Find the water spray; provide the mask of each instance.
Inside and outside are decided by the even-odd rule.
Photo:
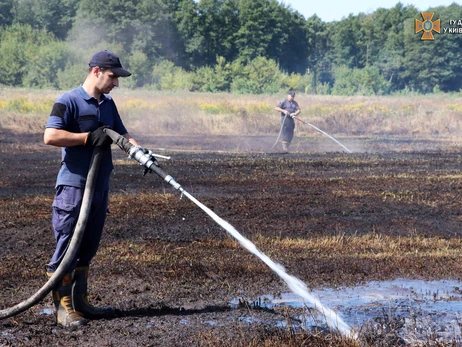
[[[227,231],[232,236],[246,249],[258,257],[272,269],[288,286],[293,292],[305,300],[305,302],[310,302],[326,319],[327,324],[333,329],[338,331],[348,337],[357,339],[357,335],[351,331],[349,325],[342,320],[337,313],[323,305],[320,300],[311,295],[305,283],[295,277],[288,274],[285,270],[283,266],[274,262],[257,248],[253,243],[242,235],[230,224],[221,218],[191,195],[178,183],[161,169],[155,158],[157,155],[154,154],[130,143],[127,139],[110,129],[105,129],[106,133],[112,138],[113,142],[129,155],[129,157],[137,161],[144,167],[145,171],[154,172],[179,191],[211,217],[214,221]]]
[[[334,141],[342,147],[349,153],[352,153],[352,151],[350,150],[333,137],[315,126],[306,121],[303,120],[296,116],[293,118],[305,124],[310,126],[319,132],[325,135]]]

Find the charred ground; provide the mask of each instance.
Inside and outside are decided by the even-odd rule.
[[[461,215],[460,200],[462,189],[460,170],[462,159],[457,145],[408,140],[384,144],[368,144],[362,153],[327,152],[316,142],[307,141],[288,154],[273,151],[263,152],[260,147],[270,148],[274,138],[251,138],[235,140],[231,138],[164,138],[151,141],[143,139],[148,148],[167,148],[159,153],[173,156],[173,160],[160,163],[187,191],[255,243],[259,249],[314,289],[321,286],[348,286],[371,280],[393,279],[398,277],[427,279],[460,278],[462,274],[459,249]],[[117,307],[116,317],[91,322],[84,328],[69,331],[56,326],[52,315],[48,314],[52,306],[50,297],[26,312],[0,322],[0,346],[45,345],[141,346],[260,345],[354,346],[354,342],[325,335],[277,328],[281,321],[297,326],[300,312],[287,308],[272,310],[257,308],[252,302],[262,296],[288,291],[286,285],[261,261],[244,249],[197,207],[153,174],[143,175],[140,166],[127,158],[118,148],[114,148],[115,167],[111,188],[110,209],[101,246],[93,264],[90,276],[91,300],[97,304]],[[41,134],[24,136],[1,133],[0,138],[0,225],[2,266],[0,270],[0,309],[8,308],[30,296],[46,282],[44,266],[55,249],[50,220],[54,183],[59,164],[59,149],[41,145]],[[374,240],[397,244],[395,252],[379,251]],[[432,244],[434,240],[447,242],[448,252],[438,252]],[[230,308],[230,301],[238,297],[243,304],[238,308]],[[429,247],[417,253],[414,239]],[[378,345],[378,340],[362,339],[363,344]]]

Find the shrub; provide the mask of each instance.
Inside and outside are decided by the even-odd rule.
[[[58,76],[58,72],[64,70],[67,62],[69,59],[70,53],[67,48],[67,45],[63,42],[53,41],[45,45],[40,46],[39,45],[35,51],[29,51],[27,63],[25,64],[26,70],[22,79],[22,85],[25,87],[34,87],[56,89],[60,87],[60,82]]]
[[[40,35],[45,36],[41,38],[47,40],[46,34],[43,32],[40,33],[32,29],[32,27],[28,25],[22,25],[16,24],[1,31],[0,39],[0,84],[15,86],[21,86],[24,74],[27,72],[26,66],[28,57],[33,56],[30,52],[35,50],[40,45]]]
[[[161,63],[154,65],[153,71],[152,73],[153,85],[156,89],[163,90],[169,90],[176,91],[178,90],[189,91],[193,89],[193,82],[192,74],[187,72],[183,69],[174,65],[174,63],[164,59]]]
[[[289,75],[286,75],[284,78],[282,87],[283,87],[288,90],[293,90],[308,93],[312,91],[313,77],[310,73],[306,73],[303,75],[297,73],[293,73]]]
[[[252,94],[271,93],[277,93],[280,89],[284,78],[284,74],[279,69],[275,61],[264,57],[259,57],[242,66],[239,61],[236,61],[232,64],[233,76],[237,76],[233,80],[231,87],[232,91],[239,94],[254,93]]]
[[[132,74],[129,79],[124,80],[128,88],[140,88],[144,86],[152,83],[152,66],[146,54],[140,51],[134,51],[130,56],[128,60],[128,69]]]
[[[81,64],[69,64],[66,68],[57,72],[57,81],[58,89],[63,90],[69,90],[75,88],[79,85],[82,84],[85,79],[87,70],[83,69]]]
[[[217,57],[217,64],[213,67],[201,67],[196,70],[193,76],[193,90],[198,90],[204,92],[212,92],[229,91],[231,82],[231,68],[229,63],[227,63],[223,57]]]
[[[352,69],[342,66],[334,69],[335,82],[332,91],[332,95],[343,95],[347,96],[352,95],[364,95],[368,96],[373,95],[382,95],[388,93],[389,84],[380,73],[378,68],[374,66],[368,67],[361,69],[356,68]]]

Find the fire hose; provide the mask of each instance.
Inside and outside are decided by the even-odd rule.
[[[83,237],[90,213],[90,209],[94,194],[96,181],[102,156],[102,151],[100,147],[95,147],[91,160],[84,192],[82,200],[82,205],[77,223],[66,253],[57,269],[49,279],[37,292],[27,299],[7,309],[0,310],[0,320],[12,317],[27,310],[41,301],[48,295],[58,283],[66,272],[67,269],[76,255]],[[122,136],[110,129],[106,129],[107,133],[119,147],[145,167],[145,170],[153,171],[172,185],[176,189],[183,191],[183,189],[171,176],[166,174],[158,165],[156,161],[151,154],[146,154],[138,147],[133,145]]]
[[[7,309],[0,310],[0,320],[14,316],[27,310],[38,303],[46,297],[59,282],[75,257],[79,248],[85,229],[89,217],[91,204],[93,198],[96,181],[102,156],[102,151],[100,147],[95,147],[90,164],[90,168],[88,173],[82,202],[82,206],[74,232],[62,261],[54,273],[49,279],[37,292],[27,299]],[[145,167],[145,172],[149,171],[153,171],[169,183],[176,189],[183,193],[183,188],[169,175],[164,172],[159,166],[152,153],[146,153],[139,147],[135,146],[116,132],[106,128],[107,133],[120,148],[129,154],[130,157],[136,160]],[[158,155],[158,157],[169,158]]]
[[[328,137],[345,149],[348,153],[352,153],[352,151],[350,150],[333,137],[317,127],[310,123],[305,121],[300,118],[296,116],[292,117],[292,118],[297,120],[305,124],[310,126],[319,132]],[[281,124],[281,127],[277,138],[275,142],[271,148],[272,149],[275,147],[278,142],[283,130],[284,123],[288,115],[286,114]]]
[[[303,120],[298,117],[293,117],[297,120],[305,124],[310,126],[319,132],[325,135],[344,148],[348,153],[352,153],[352,151],[350,150],[334,138],[330,135],[318,128],[312,124],[309,123]]]
[[[356,335],[352,333],[351,328],[332,310],[326,307],[316,298],[309,293],[306,285],[297,278],[288,274],[283,267],[275,263],[267,256],[258,250],[252,242],[243,236],[227,222],[222,219],[188,193],[169,175],[160,168],[154,154],[138,146],[134,145],[121,135],[110,129],[104,129],[108,136],[124,151],[133,159],[139,162],[144,168],[145,172],[154,172],[168,183],[178,190],[204,211],[249,251],[257,256],[284,280],[291,290],[302,297],[303,299],[312,303],[318,311],[324,314],[328,325],[346,335],[356,338]],[[9,309],[0,311],[0,319],[8,318],[26,310],[39,302],[48,294],[61,278],[69,265],[64,262],[74,258],[81,241],[89,213],[89,207],[92,201],[97,172],[98,171],[101,151],[95,148],[86,184],[83,199],[88,206],[82,206],[75,232],[62,262],[54,274],[46,284],[35,294],[27,300]]]
[[[242,235],[233,227],[196,199],[185,190],[169,175],[162,170],[151,153],[147,153],[143,149],[132,144],[122,136],[109,129],[105,129],[106,133],[110,136],[114,143],[118,145],[122,150],[129,154],[130,158],[134,159],[144,166],[145,170],[154,172],[179,191],[211,217],[214,221],[222,227],[242,245],[249,251],[258,257],[283,279],[292,291],[301,296],[304,300],[312,303],[316,309],[324,315],[329,326],[349,337],[356,338],[356,334],[352,332],[350,327],[332,310],[326,307],[316,298],[309,293],[306,285],[300,280],[288,274],[283,267],[275,263],[267,256],[258,250],[256,246],[249,240]]]
[[[154,155],[151,153],[147,153],[140,147],[134,145],[121,135],[114,131],[110,129],[105,129],[105,131],[110,138],[112,139],[114,144],[116,144],[124,151],[129,155],[129,157],[139,162],[145,169],[145,173],[149,171],[155,173],[182,193],[184,192],[184,189],[173,178],[173,177],[164,172],[160,167],[155,157],[161,157],[163,156]]]
[[[277,138],[275,142],[271,148],[271,150],[276,146],[282,134],[284,124],[287,117],[287,114],[285,114],[284,118],[281,124],[280,130]]]
[[[79,248],[85,229],[89,217],[91,204],[93,198],[96,181],[102,156],[102,149],[99,147],[95,147],[91,160],[83,197],[81,209],[73,235],[62,261],[54,273],[50,278],[37,292],[27,299],[7,309],[0,310],[0,320],[14,316],[25,311],[38,303],[45,298],[48,294],[59,282],[75,257]]]

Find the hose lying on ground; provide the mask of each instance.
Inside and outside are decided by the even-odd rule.
[[[65,255],[63,259],[51,278],[33,295],[29,298],[20,303],[17,304],[11,308],[0,310],[0,320],[8,318],[16,315],[27,310],[45,298],[48,293],[57,285],[75,257],[83,236],[90,212],[91,203],[93,199],[96,181],[102,156],[102,149],[99,147],[95,147],[91,160],[82,202],[82,205],[77,223],[71,240]]]
[[[281,125],[279,133],[277,138],[275,142],[271,148],[271,150],[276,146],[280,138],[282,133],[285,120],[286,120],[287,114],[285,114],[283,121],[282,120]]]
[[[90,211],[91,203],[93,199],[95,186],[98,172],[102,156],[102,151],[100,147],[95,147],[91,160],[90,167],[87,177],[82,203],[81,209],[74,233],[64,257],[62,261],[50,279],[34,294],[29,298],[18,304],[10,308],[0,310],[0,320],[14,316],[25,311],[38,303],[45,298],[48,293],[57,285],[75,257],[81,242],[88,219]],[[106,129],[106,132],[121,149],[130,154],[131,157],[138,161],[148,169],[154,172],[179,191],[183,191],[183,188],[169,175],[156,165],[156,161],[149,155],[145,154],[121,135],[110,129]]]

